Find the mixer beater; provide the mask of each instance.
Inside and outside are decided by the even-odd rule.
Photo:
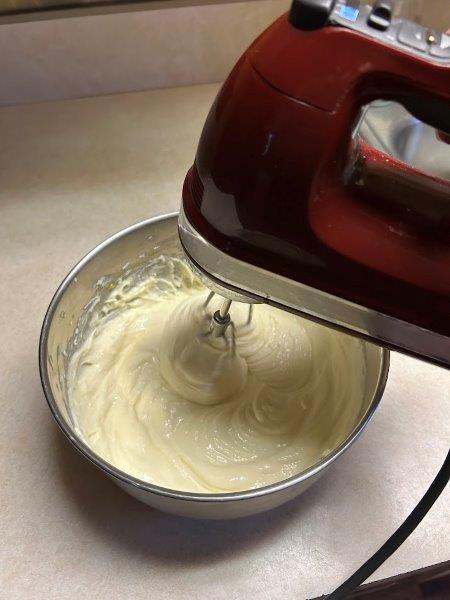
[[[216,293],[211,290],[203,305],[204,314],[205,319],[208,323],[206,330],[200,334],[202,337],[211,336],[217,338],[223,338],[226,344],[226,348],[231,350],[233,356],[236,351],[236,338],[235,325],[231,318],[230,311],[231,305],[233,301],[223,297],[221,307],[212,314],[208,311],[208,307]],[[244,325],[247,326],[251,325],[253,314],[253,304],[249,304],[248,315]],[[229,335],[226,334],[229,330]]]

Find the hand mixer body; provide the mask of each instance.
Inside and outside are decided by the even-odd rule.
[[[363,337],[446,366],[450,366],[450,188],[447,181],[427,176],[359,142],[351,131],[361,107],[375,98],[395,99],[438,129],[450,132],[450,70],[448,61],[436,60],[409,51],[379,36],[372,37],[337,23],[307,31],[294,27],[285,14],[260,36],[237,63],[212,106],[201,137],[195,162],[185,179],[179,236],[191,261],[211,284],[294,311]]]

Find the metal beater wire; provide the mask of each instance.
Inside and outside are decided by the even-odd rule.
[[[233,321],[230,321],[229,326],[229,328],[231,332],[231,353],[232,357],[234,357],[236,353],[236,341],[235,330],[235,326]]]
[[[205,310],[214,296],[216,292],[212,291],[208,294],[208,296],[203,305],[203,307]]]
[[[219,313],[221,318],[225,318],[228,314],[231,306],[232,301],[228,299],[224,299],[222,303],[220,310],[219,308]]]
[[[236,352],[236,330],[234,322],[230,318],[229,312],[233,300],[231,300],[224,298],[220,309],[215,313],[211,319],[209,329],[200,335],[207,336],[213,334],[215,327],[221,328],[220,337],[223,337],[226,343],[226,347],[231,349],[232,356],[235,356]],[[249,326],[252,320],[253,314],[253,304],[249,304],[248,316],[245,325]],[[205,311],[215,294],[215,292],[211,291],[203,304],[203,308]],[[228,329],[231,335],[227,336],[227,331]]]

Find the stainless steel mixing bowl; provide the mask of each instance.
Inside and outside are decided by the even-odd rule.
[[[360,414],[355,416],[356,425],[345,441],[337,447],[325,458],[305,471],[287,480],[262,488],[243,492],[220,494],[203,494],[183,492],[163,488],[137,479],[111,465],[93,452],[78,435],[74,428],[66,395],[65,375],[71,350],[81,342],[82,331],[87,322],[86,316],[95,304],[101,304],[102,292],[106,293],[116,279],[128,269],[142,267],[158,254],[184,256],[177,235],[177,213],[151,219],[130,227],[106,240],[84,257],[62,282],[50,304],[42,328],[39,353],[41,379],[46,397],[52,413],[61,429],[75,447],[89,460],[108,475],[118,485],[131,495],[151,506],[169,512],[190,517],[216,519],[240,517],[271,509],[297,496],[319,478],[358,437],[372,416],[381,398],[387,378],[389,365],[389,352],[369,343],[365,344],[367,368],[366,387]]]

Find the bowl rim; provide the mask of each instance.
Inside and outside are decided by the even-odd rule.
[[[321,473],[356,441],[376,411],[385,389],[389,372],[390,358],[389,350],[381,347],[381,362],[376,389],[370,404],[362,418],[347,438],[328,455],[302,472],[287,479],[257,489],[223,493],[202,493],[174,490],[141,480],[117,468],[103,459],[93,451],[89,447],[66,421],[57,404],[51,388],[48,370],[47,354],[49,331],[60,301],[68,287],[86,265],[111,244],[138,230],[157,223],[179,217],[177,211],[146,219],[123,229],[107,238],[87,253],[69,272],[64,278],[54,294],[47,309],[41,330],[39,344],[39,370],[41,382],[48,406],[59,427],[74,447],[88,460],[111,477],[125,484],[146,492],[178,500],[213,503],[228,502],[251,499],[278,492],[296,485]]]

